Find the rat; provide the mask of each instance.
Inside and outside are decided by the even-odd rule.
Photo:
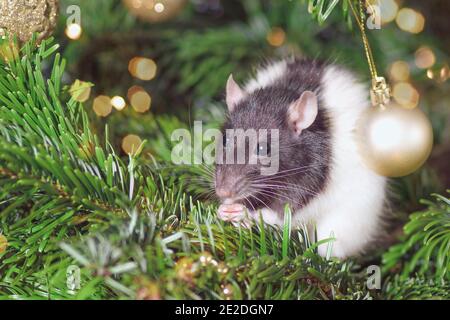
[[[234,144],[234,137],[228,138],[226,132],[235,129],[276,130],[278,140],[276,148],[271,148],[270,139],[259,139],[256,146],[244,141],[244,149],[248,151],[248,156],[243,163],[224,161],[216,163],[214,181],[215,191],[220,201],[218,216],[223,220],[248,226],[262,218],[267,225],[282,226],[284,222],[284,209],[287,204],[292,211],[292,226],[307,226],[308,230],[316,230],[317,240],[333,238],[331,245],[331,256],[342,258],[362,254],[379,235],[382,230],[382,216],[384,211],[387,179],[377,174],[365,165],[358,151],[355,136],[355,126],[362,112],[371,106],[367,95],[368,89],[349,71],[339,65],[296,57],[270,63],[256,71],[256,75],[242,89],[230,75],[226,85],[226,104],[228,108],[228,116],[222,128],[223,140],[221,148],[237,148],[239,144]],[[258,156],[262,149],[265,159],[277,152],[278,166],[276,172],[269,175],[261,173],[262,162],[248,162]],[[330,245],[325,243],[318,246],[319,255],[326,256]]]

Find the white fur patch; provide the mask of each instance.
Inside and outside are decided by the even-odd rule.
[[[331,119],[332,131],[332,165],[330,171],[330,179],[326,188],[320,195],[294,216],[295,222],[298,225],[305,223],[315,224],[317,228],[318,240],[334,236],[332,255],[342,258],[360,253],[375,237],[378,233],[385,198],[386,178],[380,176],[365,166],[358,152],[354,134],[355,125],[362,112],[371,105],[368,100],[368,88],[358,82],[352,74],[335,66],[328,66],[325,71],[322,80],[322,87],[321,98]],[[318,250],[323,256],[326,252],[327,245],[321,245]]]
[[[246,84],[244,89],[247,93],[251,93],[256,90],[264,88],[274,83],[274,82],[285,74],[287,66],[287,61],[282,60],[280,61],[271,63],[266,67],[258,70],[254,79],[252,79]]]

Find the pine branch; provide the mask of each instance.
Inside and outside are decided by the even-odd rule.
[[[423,200],[422,203],[428,205],[428,209],[411,214],[410,220],[404,227],[405,236],[402,242],[390,248],[388,252],[383,255],[384,271],[400,267],[402,271],[400,279],[404,280],[413,275],[426,276],[438,282],[446,281],[450,281],[450,200],[446,197],[434,194],[435,202],[427,201]]]

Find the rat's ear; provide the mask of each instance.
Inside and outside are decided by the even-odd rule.
[[[226,86],[226,103],[230,112],[232,112],[234,108],[239,102],[241,100],[245,97],[245,93],[234,80],[232,74],[230,74]]]
[[[302,130],[307,128],[312,125],[315,120],[318,113],[318,103],[316,94],[310,91],[306,91],[302,93],[301,97],[292,103],[289,108],[287,116],[289,125],[295,132],[298,136]]]

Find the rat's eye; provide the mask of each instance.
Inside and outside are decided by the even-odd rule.
[[[266,142],[259,142],[257,145],[256,150],[256,154],[259,156],[269,156],[270,154],[270,145]]]

